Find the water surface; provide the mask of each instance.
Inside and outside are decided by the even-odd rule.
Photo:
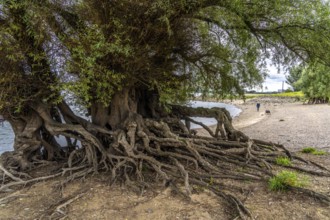
[[[5,121],[6,122],[0,123],[0,154],[6,151],[12,151],[13,149],[14,138],[15,136],[10,124],[9,123]]]

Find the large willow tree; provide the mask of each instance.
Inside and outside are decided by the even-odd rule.
[[[0,0],[0,112],[11,124],[15,133],[14,153],[3,156],[3,163],[7,168],[28,169],[41,163],[41,159],[52,161],[65,161],[69,168],[91,172],[108,169],[112,181],[119,179],[145,186],[151,177],[162,180],[170,185],[182,182],[188,195],[191,191],[191,184],[206,186],[235,205],[241,216],[250,214],[235,196],[220,191],[216,184],[209,186],[210,179],[219,178],[262,180],[272,175],[271,166],[276,156],[285,155],[295,159],[283,146],[250,139],[232,127],[230,115],[223,109],[193,109],[175,104],[189,99],[194,92],[199,91],[219,95],[243,95],[243,89],[263,81],[266,59],[270,59],[275,63],[288,66],[297,61],[327,63],[330,59],[330,6],[320,0],[279,0],[273,1],[253,0],[57,0]],[[204,116],[215,117],[218,122],[216,131],[210,131],[210,138],[194,136],[189,128],[190,116]],[[71,98],[88,110],[90,120],[76,114],[68,103]],[[59,135],[66,138],[65,151],[57,139]]]

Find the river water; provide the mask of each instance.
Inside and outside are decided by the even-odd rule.
[[[14,137],[14,133],[9,123],[5,121],[6,122],[0,123],[0,154],[6,151],[12,151],[13,149]]]
[[[0,126],[0,154],[6,151],[13,151],[14,135],[13,130],[8,122],[4,122],[2,127],[1,123]],[[197,108],[197,107],[212,108],[214,107],[225,108],[229,111],[232,117],[235,117],[239,115],[241,111],[242,110],[232,105],[227,104],[223,103],[214,102],[192,101],[188,103],[189,106]],[[214,118],[192,117],[195,120],[203,123],[208,126],[213,125],[217,123],[215,119]],[[192,123],[191,128],[200,128],[200,126],[198,125],[193,124]]]
[[[209,108],[217,107],[220,108],[225,108],[230,114],[232,118],[236,117],[240,114],[242,110],[233,105],[223,103],[215,102],[194,101],[193,101],[192,101],[188,103],[188,106],[190,106],[194,108],[200,107]],[[217,124],[217,123],[216,119],[212,118],[198,117],[191,117],[196,121],[201,122],[206,125],[209,126]],[[200,126],[195,124],[191,124],[191,129],[200,128],[202,127]]]

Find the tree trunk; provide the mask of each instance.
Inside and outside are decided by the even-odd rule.
[[[91,109],[92,123],[98,125],[102,127],[105,127],[107,122],[109,119],[109,107],[99,102],[94,102],[91,107]]]
[[[136,108],[136,101],[134,95],[130,96],[131,94],[130,89],[123,89],[123,90],[119,92],[114,95],[111,101],[110,108],[110,114],[108,122],[111,127],[112,130],[117,130],[120,126],[125,120],[129,115],[131,113],[136,113],[137,109]]]
[[[140,88],[134,87],[132,88],[127,88],[115,94],[112,99],[110,106],[110,112],[108,123],[111,127],[112,130],[116,130],[130,115],[134,114],[138,114],[146,118],[158,118],[162,111],[159,107],[159,97],[158,93],[145,87]]]
[[[40,130],[43,123],[41,119],[36,112],[30,110],[29,114],[23,117],[12,119],[9,118],[8,120],[12,127],[15,134],[14,148],[15,152],[14,162],[13,163],[17,162],[20,168],[25,169],[29,167],[31,158],[34,152],[41,148],[41,143]]]

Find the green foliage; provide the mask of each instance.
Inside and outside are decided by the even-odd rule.
[[[307,61],[330,63],[330,41],[329,37],[330,23],[330,10],[329,3],[319,0],[312,1],[303,0],[291,1],[287,0],[273,1],[257,0],[250,2],[244,0],[230,1],[180,0],[144,0],[140,1],[122,0],[89,0],[73,1],[69,4],[64,1],[56,1],[2,0],[0,11],[0,58],[1,62],[0,73],[0,109],[21,109],[35,102],[60,103],[62,90],[73,92],[85,105],[89,106],[96,102],[100,102],[107,106],[115,93],[119,92],[124,88],[145,88],[158,91],[162,103],[181,102],[191,97],[195,91],[219,97],[231,97],[242,96],[244,88],[252,87],[261,83],[266,75],[266,58],[278,64],[290,65],[300,59]],[[319,81],[327,77],[322,73]],[[318,86],[327,91],[324,85]],[[320,96],[328,96],[326,92]]]
[[[292,86],[292,87],[294,91],[298,91],[301,90],[301,85],[300,87],[298,83],[297,85],[298,80],[301,78],[304,67],[301,65],[294,67],[290,69],[289,73],[290,74],[286,76],[286,83]]]
[[[316,149],[312,147],[307,147],[302,149],[302,153],[312,153],[316,151]]]
[[[92,101],[97,100],[102,103],[107,104],[111,101],[112,95],[121,88],[121,84],[126,75],[121,74],[109,69],[102,63],[100,61],[103,57],[110,53],[123,56],[129,58],[130,50],[129,46],[121,45],[121,39],[116,39],[112,42],[107,42],[104,35],[101,32],[101,28],[96,25],[91,25],[87,30],[79,35],[79,39],[70,42],[75,44],[75,47],[71,48],[72,61],[68,65],[68,70],[71,72],[79,72],[79,81],[63,85],[63,88],[73,92],[78,95],[85,103],[89,103]]]
[[[296,92],[287,92],[275,94],[271,94],[270,96],[275,97],[284,97],[291,98],[295,98],[299,99],[304,97],[304,94],[300,91]]]
[[[311,153],[314,155],[325,155],[328,153],[322,150],[318,150]]]
[[[278,191],[282,191],[286,190],[290,187],[301,187],[307,185],[308,179],[305,177],[299,177],[297,173],[295,172],[287,171],[283,170],[285,171],[282,171],[275,176],[269,179],[269,187],[271,190]]]
[[[191,1],[147,1],[135,2],[124,0],[119,3],[106,1],[86,0],[81,2],[78,13],[82,21],[87,20],[100,29],[99,33],[104,35],[104,43],[120,45],[117,48],[129,48],[129,55],[112,51],[107,51],[98,58],[94,59],[98,67],[96,71],[92,68],[86,67],[87,62],[83,59],[77,58],[76,71],[87,73],[88,79],[79,82],[80,86],[75,90],[82,91],[87,102],[92,97],[106,101],[111,97],[111,93],[120,90],[122,86],[130,86],[142,83],[146,85],[151,89],[158,89],[163,103],[183,100],[189,98],[194,90],[206,94],[210,92],[216,97],[232,96],[244,94],[242,88],[254,86],[262,82],[265,75],[263,59],[268,56],[278,63],[288,64],[295,59],[296,54],[288,52],[292,50],[303,51],[296,47],[295,40],[306,49],[311,48],[303,46],[313,42],[303,42],[302,39],[315,38],[313,31],[305,28],[315,21],[315,15],[324,16],[326,8],[320,1],[311,4],[307,1],[300,1],[293,4],[289,1],[283,1],[279,4],[266,1],[256,1],[252,4],[248,4],[244,1],[227,2]],[[115,82],[108,88],[96,89],[96,94],[88,94],[91,89],[100,87],[100,81],[108,82],[107,78],[97,77],[97,83],[92,83],[90,78],[95,76],[95,71],[110,76],[110,81]],[[82,58],[88,58],[89,47],[83,46]],[[294,46],[283,47],[283,37],[290,38],[285,43],[292,42]],[[314,23],[323,27],[325,20]],[[265,52],[267,48],[274,50],[272,54]],[[283,36],[279,37],[277,31],[279,27]],[[121,39],[120,43],[115,43],[113,39]],[[104,72],[111,66],[111,73]],[[114,74],[121,79],[112,78]],[[291,30],[292,23],[297,25]],[[307,53],[313,54],[314,50]],[[285,55],[281,58],[278,54]],[[265,42],[273,42],[271,45]],[[99,70],[103,65],[104,69]]]
[[[318,150],[312,147],[307,147],[303,149],[302,148],[302,153],[309,153],[315,155],[325,155],[326,153],[326,152],[322,150]]]
[[[27,105],[34,105],[36,101],[47,100],[52,101],[58,97],[58,93],[53,90],[58,82],[56,78],[51,77],[49,60],[45,47],[45,43],[50,40],[50,35],[45,24],[44,13],[47,13],[48,9],[42,7],[38,4],[30,4],[30,1],[23,0],[19,1],[14,0],[12,1],[5,1],[1,2],[0,15],[0,58],[1,62],[0,69],[0,113],[6,111],[7,114],[20,113],[24,111]]]
[[[288,166],[292,164],[291,160],[287,157],[280,157],[276,158],[276,164],[284,166]]]
[[[328,66],[320,64],[313,64],[308,66],[303,70],[302,75],[300,79],[297,83],[297,84],[308,99],[312,99],[329,100],[330,98],[330,86],[329,88],[330,82],[330,69]]]

